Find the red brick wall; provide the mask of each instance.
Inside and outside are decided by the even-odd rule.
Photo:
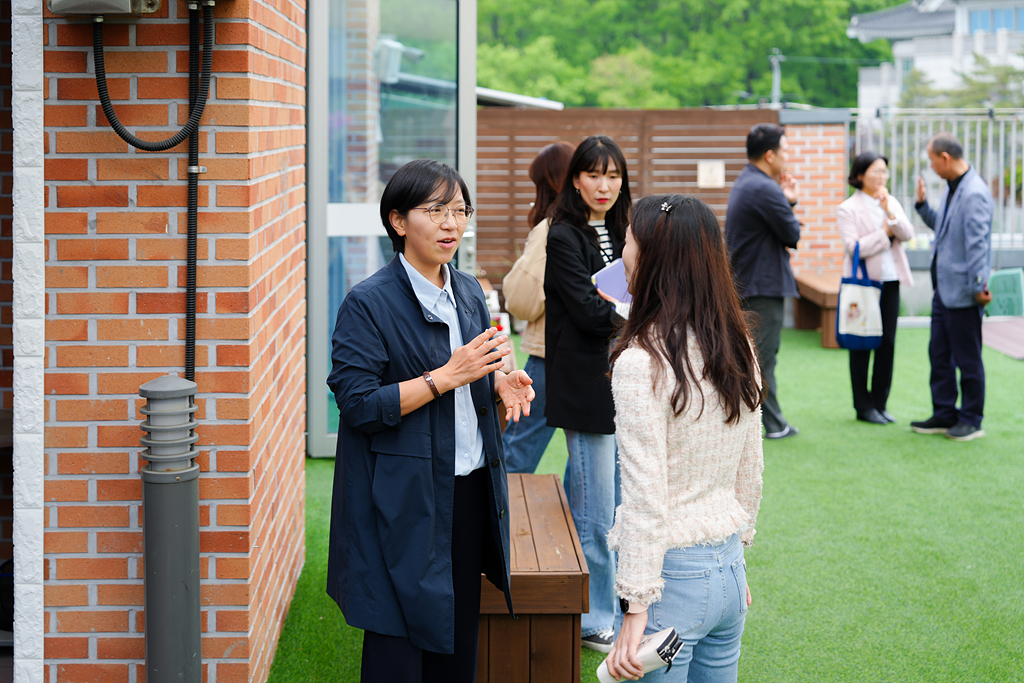
[[[785,127],[790,147],[790,154],[787,168],[798,180],[800,201],[796,209],[796,214],[803,224],[798,250],[791,252],[791,263],[794,273],[821,273],[841,270],[844,250],[836,225],[836,207],[847,198],[847,171],[844,153],[846,124],[812,125],[790,124]]]
[[[163,154],[132,150],[106,126],[91,73],[91,25],[53,17],[45,11],[45,141],[47,272],[45,655],[48,681],[100,680],[112,683],[144,680],[144,622],[142,577],[138,386],[159,375],[183,372],[186,143]],[[217,4],[211,96],[201,123],[200,162],[209,172],[200,177],[196,369],[199,421],[204,680],[214,683],[264,681],[304,557],[305,301],[305,0],[235,0]],[[122,124],[146,139],[165,139],[187,120],[187,11],[184,3],[165,0],[158,15],[127,24],[110,21],[104,26],[109,89]]]

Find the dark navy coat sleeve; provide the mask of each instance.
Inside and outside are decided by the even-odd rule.
[[[332,370],[326,381],[334,394],[342,419],[348,425],[363,432],[373,432],[398,425],[401,421],[400,396],[398,382],[384,385],[381,380],[388,362],[388,345],[377,324],[374,302],[362,297],[353,297],[339,308],[332,345]]]

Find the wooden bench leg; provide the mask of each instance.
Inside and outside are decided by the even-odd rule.
[[[817,305],[804,298],[795,299],[794,312],[794,328],[806,330],[811,329],[817,329],[821,323],[821,308]]]
[[[836,349],[840,348],[836,339],[836,320],[837,310],[834,308],[822,308],[820,317],[821,321],[822,343],[822,348],[827,348]]]
[[[481,615],[477,683],[580,683],[581,646],[580,633],[581,619],[579,614],[521,614],[517,620],[507,615]]]

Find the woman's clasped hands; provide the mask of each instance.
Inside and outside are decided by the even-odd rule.
[[[507,375],[500,371],[504,358],[513,351],[509,348],[498,348],[508,340],[508,335],[496,335],[497,328],[490,327],[472,340],[456,349],[447,363],[434,374],[434,379],[442,393],[471,383],[484,377],[490,373],[496,373],[496,391],[506,408],[506,420],[518,421],[521,415],[529,415],[530,403],[536,395],[531,385],[533,380],[522,370],[517,370]]]
[[[441,375],[444,386],[438,383],[442,393],[472,383],[501,368],[503,358],[512,352],[510,348],[496,348],[507,341],[507,335],[496,335],[497,328],[490,327],[467,343],[455,349],[449,360],[435,375]]]

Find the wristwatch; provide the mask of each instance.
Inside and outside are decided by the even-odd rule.
[[[625,598],[619,597],[619,603],[620,609],[623,614],[635,614],[647,611],[647,607],[638,603],[630,604]]]

